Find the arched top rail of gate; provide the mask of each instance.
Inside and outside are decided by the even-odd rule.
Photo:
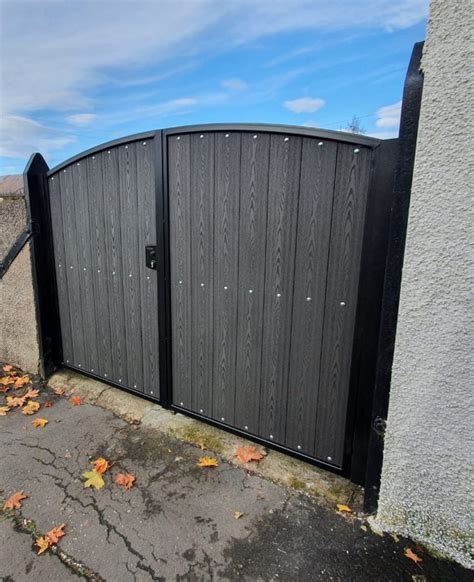
[[[226,124],[208,124],[181,126],[149,131],[130,135],[101,144],[73,156],[48,171],[48,177],[56,173],[62,169],[89,156],[110,148],[146,139],[153,139],[158,133],[162,132],[164,137],[182,133],[215,132],[226,131],[275,133],[317,138],[376,148],[382,140],[358,134],[300,126],[265,124],[228,123]]]

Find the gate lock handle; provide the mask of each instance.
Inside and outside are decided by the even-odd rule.
[[[157,270],[156,250],[156,246],[152,245],[147,245],[145,249],[146,253],[146,266],[151,269],[156,270]]]

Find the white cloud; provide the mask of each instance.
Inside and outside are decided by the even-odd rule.
[[[240,91],[245,90],[248,86],[246,82],[240,79],[236,78],[232,78],[221,81],[221,86],[226,89],[229,89],[235,91]]]
[[[80,126],[85,126],[89,125],[99,117],[95,114],[87,113],[80,114],[76,114],[72,115],[66,117],[66,120],[73,125]]]
[[[295,113],[311,113],[315,112],[320,109],[325,105],[325,101],[320,98],[316,98],[305,97],[292,100],[288,100],[283,103],[284,106]]]
[[[385,128],[398,127],[400,120],[402,101],[398,101],[398,102],[390,105],[379,108],[376,113],[377,118],[375,123],[377,127],[381,128]]]
[[[95,105],[93,90],[122,80],[131,78],[138,88],[141,84],[139,71],[144,71],[142,78],[150,75],[150,64],[154,69],[151,79],[160,78],[167,63],[181,63],[198,62],[207,55],[282,32],[303,31],[332,31],[370,29],[394,29],[412,26],[426,17],[428,0],[342,0],[332,3],[322,0],[240,0],[234,3],[217,0],[198,0],[183,2],[172,0],[101,1],[88,0],[72,3],[66,0],[44,1],[31,18],[32,0],[2,1],[0,29],[0,52],[2,56],[0,114],[10,119],[23,119],[16,129],[24,132],[24,139],[38,150],[41,145],[52,149],[72,138],[61,136],[49,128],[31,130],[35,111],[43,111],[74,116],[74,112],[87,110]],[[2,151],[10,151],[12,143],[21,144],[21,134],[13,136],[2,133]],[[237,79],[227,79],[227,89],[237,89]],[[172,100],[163,104],[161,110],[169,111],[175,106]],[[197,105],[181,101],[180,109]],[[121,113],[128,115],[127,105],[122,105]]]

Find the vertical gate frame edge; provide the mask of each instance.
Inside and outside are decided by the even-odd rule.
[[[157,278],[158,300],[159,353],[160,403],[164,408],[169,408],[172,403],[172,372],[171,349],[171,298],[169,226],[169,203],[167,157],[167,137],[164,131],[160,130],[155,133],[154,143],[156,213]]]
[[[34,153],[30,158],[23,173],[27,217],[32,233],[31,243],[32,261],[32,274],[38,334],[39,361],[38,366],[40,375],[45,379],[62,363],[62,344],[60,326],[56,276],[54,261],[54,252],[50,206],[49,189],[47,180],[48,166],[40,153]]]
[[[376,354],[377,359],[375,375],[375,382],[367,457],[364,505],[365,510],[372,513],[377,510],[383,459],[385,425],[388,411],[391,377],[396,335],[401,282],[414,166],[423,87],[423,74],[421,70],[421,60],[424,43],[419,42],[414,45],[405,80],[399,135],[399,152],[395,176],[393,200],[391,208],[383,294],[380,317],[380,331]]]

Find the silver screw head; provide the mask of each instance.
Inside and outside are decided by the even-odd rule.
[[[122,379],[117,380],[119,381],[120,384],[122,381]]]
[[[133,277],[132,276],[131,272],[129,275],[129,278]]]
[[[199,412],[202,413],[203,413],[203,409],[199,409]]]
[[[126,144],[125,149],[128,149],[128,145],[127,146]]]
[[[133,387],[134,388],[135,388],[136,390],[137,386],[135,383]]]
[[[257,135],[253,135],[253,139],[257,139]]]
[[[346,304],[344,301],[341,301],[340,304],[340,306],[344,307]]]
[[[201,283],[200,286],[203,287],[205,286],[204,283]]]
[[[182,402],[180,402],[180,406],[184,406],[184,403]]]
[[[83,366],[80,364],[78,364],[78,367],[80,368]]]
[[[112,152],[109,150],[106,152],[109,154]]]
[[[107,373],[104,373],[104,377],[107,377]]]
[[[152,395],[155,393],[152,391],[150,391],[150,394]]]
[[[225,134],[225,137],[228,138],[229,138],[229,134]]]
[[[277,293],[276,295],[278,299],[279,298],[281,297],[281,293]]]
[[[245,430],[248,430],[248,426],[246,424],[244,427]]]
[[[306,297],[306,301],[309,302],[311,301],[311,297],[307,296],[309,297]]]
[[[203,139],[204,137],[203,133],[202,135],[201,133],[200,138]]]
[[[183,282],[184,281],[180,280],[178,281],[179,285],[182,285]]]
[[[69,363],[69,360],[66,360],[66,363]]]
[[[85,267],[83,267],[83,270],[85,271],[88,269]]]
[[[92,156],[92,160],[95,160],[95,156]]]
[[[143,142],[143,146],[146,146],[147,142]]]
[[[270,433],[269,437],[272,441],[274,437],[272,434],[271,435]]]
[[[75,165],[79,166],[81,164],[79,162]]]
[[[150,280],[150,276],[147,276],[147,280]]]
[[[228,290],[228,286],[224,286],[224,290]]]
[[[355,148],[354,151],[354,153],[359,153],[360,151],[360,149],[359,148]]]
[[[319,142],[318,143],[319,148],[320,147],[324,145],[322,141],[321,141]]]
[[[332,457],[330,455],[329,457],[328,455],[327,460],[332,461]]]
[[[289,140],[288,136],[287,138],[286,136],[284,139],[285,142],[288,142]]]
[[[221,417],[221,421],[225,421],[225,418],[223,417]]]
[[[251,294],[253,293],[253,289],[249,289],[248,293],[249,291],[249,294]]]
[[[176,138],[178,142],[180,140],[180,136],[179,136]]]
[[[63,266],[60,264],[57,266],[60,268]]]
[[[297,449],[300,450],[301,450],[302,446],[301,448],[301,445],[297,445]]]
[[[89,371],[94,372],[94,369],[92,369]]]

